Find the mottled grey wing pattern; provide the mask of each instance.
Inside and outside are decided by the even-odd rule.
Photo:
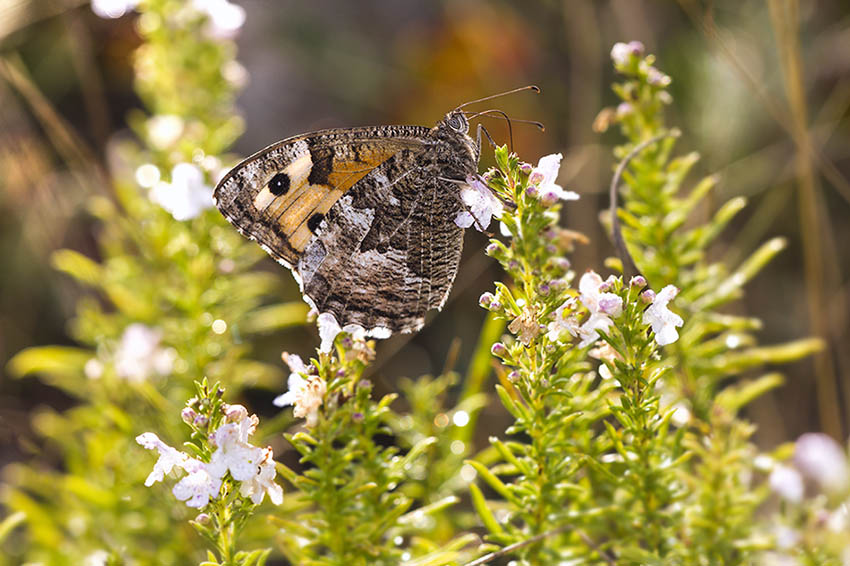
[[[443,306],[456,274],[462,246],[463,231],[453,223],[461,206],[458,183],[445,180],[440,162],[441,152],[450,151],[435,129],[413,126],[381,126],[343,130],[330,130],[284,140],[246,159],[226,175],[215,190],[216,204],[224,216],[245,235],[257,241],[270,255],[291,269],[301,285],[305,297],[320,313],[331,312],[340,324],[357,323],[375,335],[419,330],[427,310]]]
[[[356,323],[380,336],[381,330],[411,332],[422,328],[426,311],[443,306],[455,277],[462,249],[463,231],[455,225],[454,219],[460,209],[457,184],[440,180],[429,167],[408,150],[402,150],[362,179],[331,208],[298,264],[305,294],[314,302],[318,312],[331,312],[342,323]]]

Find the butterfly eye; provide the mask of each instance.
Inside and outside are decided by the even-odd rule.
[[[448,124],[453,130],[460,131],[464,128],[461,120],[457,114],[450,116],[447,122]]]

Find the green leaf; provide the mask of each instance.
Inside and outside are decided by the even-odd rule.
[[[65,272],[79,281],[92,286],[99,286],[103,281],[103,267],[98,263],[78,252],[66,249],[56,251],[52,254],[51,261],[54,268],[60,271]]]
[[[276,304],[256,309],[250,313],[245,322],[240,326],[245,333],[266,333],[278,330],[283,328],[305,324],[309,308],[303,301],[294,301],[286,303]]]
[[[17,377],[22,377],[38,373],[42,373],[58,377],[78,377],[82,374],[85,364],[94,357],[94,352],[78,348],[58,346],[42,346],[28,348],[19,352],[9,362],[7,366],[9,373]]]
[[[5,518],[0,524],[0,544],[2,544],[13,530],[19,525],[23,523],[26,519],[26,514],[22,512],[16,512]]]
[[[737,411],[765,393],[780,386],[784,383],[784,378],[781,374],[773,372],[759,377],[754,380],[740,382],[729,386],[719,393],[716,399],[716,403],[733,413],[737,413]]]
[[[467,460],[464,462],[472,466],[486,483],[506,499],[516,505],[520,505],[520,503],[507,486],[484,465],[474,460]]]
[[[469,487],[472,504],[488,531],[493,534],[499,534],[504,532],[504,530],[495,517],[487,504],[483,494],[476,484],[470,482]]]

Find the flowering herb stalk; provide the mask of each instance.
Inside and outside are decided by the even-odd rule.
[[[183,436],[179,409],[195,389],[193,382],[205,375],[226,385],[230,395],[238,396],[246,386],[277,388],[282,373],[272,365],[245,358],[249,351],[244,340],[257,332],[303,322],[307,309],[303,305],[269,304],[269,296],[279,293],[279,278],[251,270],[264,254],[233,231],[212,207],[212,186],[221,172],[226,149],[241,131],[242,122],[234,106],[235,94],[245,82],[245,72],[235,60],[235,44],[231,41],[245,17],[231,2],[176,2],[169,0],[94,2],[94,9],[115,17],[136,6],[140,13],[135,21],[143,42],[134,56],[136,86],[147,112],[135,111],[129,121],[138,139],[113,141],[109,150],[113,195],[92,197],[89,209],[97,221],[99,261],[73,250],[61,250],[53,256],[54,266],[94,292],[81,296],[70,329],[80,347],[52,346],[27,349],[17,354],[8,367],[13,375],[39,375],[77,401],[73,408],[62,413],[45,409],[33,418],[45,448],[42,458],[8,467],[3,502],[7,508],[24,513],[28,519],[9,545],[9,563],[86,564],[120,563],[191,564],[201,560],[198,534],[191,528],[174,528],[174,521],[194,517],[189,508],[143,485],[147,473],[138,461],[147,454],[133,439],[146,430],[171,439]],[[253,520],[244,528],[244,541],[269,536],[270,528]],[[203,462],[204,452],[190,455]]]
[[[207,565],[238,566],[263,565],[271,549],[259,550],[252,552],[236,552],[236,538],[250,517],[255,506],[261,504],[267,495],[273,504],[280,505],[284,499],[281,487],[275,483],[276,470],[271,447],[262,448],[250,444],[250,437],[256,430],[258,418],[241,405],[229,405],[222,401],[224,390],[217,385],[210,386],[205,380],[196,384],[198,395],[189,400],[181,413],[182,419],[192,430],[192,442],[184,443],[189,453],[179,451],[163,442],[155,433],[145,432],[135,439],[145,449],[158,451],[159,458],[144,484],[149,487],[165,478],[166,474],[179,469],[187,474],[173,487],[173,495],[188,506],[202,511],[191,524],[217,549],[218,562],[206,561]]]
[[[493,542],[512,546],[529,539],[537,541],[515,551],[528,564],[553,562],[577,556],[608,558],[604,539],[597,543],[589,533],[603,525],[616,529],[616,515],[652,493],[661,506],[673,498],[658,476],[665,476],[655,465],[666,449],[677,459],[683,452],[678,443],[667,441],[667,420],[655,418],[661,413],[654,387],[665,371],[656,364],[655,343],[668,344],[678,338],[676,329],[683,321],[665,307],[677,291],[672,287],[657,294],[644,290],[646,281],[638,277],[625,285],[617,276],[604,280],[592,271],[581,276],[578,293],[568,286],[574,275],[564,254],[580,236],[558,228],[557,201],[578,198],[555,183],[560,156],[543,157],[536,168],[521,162],[504,147],[496,150],[497,168],[484,175],[495,194],[516,207],[500,214],[504,232],[511,236],[508,245],[493,239],[486,252],[500,261],[514,285],[497,284],[496,293],[482,295],[481,305],[508,321],[512,337],[493,345],[492,351],[506,366],[497,393],[516,420],[507,433],[527,438],[527,442],[491,440],[503,461],[492,469],[471,461],[483,480],[504,499],[506,507],[496,507],[503,520],[486,505],[481,490],[472,485],[472,497]],[[644,532],[640,544],[661,546],[663,538]],[[603,361],[598,377],[589,364],[588,353]],[[633,479],[629,485],[611,481],[626,473]],[[648,516],[660,515],[660,508],[642,509]],[[620,490],[620,509],[616,510],[612,500]],[[604,424],[606,435],[593,432]]]
[[[695,497],[694,505],[687,510],[681,536],[690,542],[681,548],[684,564],[701,564],[704,559],[719,564],[737,564],[751,559],[761,549],[752,517],[766,493],[746,478],[759,477],[753,468],[758,452],[749,440],[754,427],[737,416],[740,410],[755,397],[782,383],[782,376],[774,372],[753,374],[766,364],[784,363],[807,355],[821,347],[818,341],[806,339],[771,347],[759,347],[753,334],[762,323],[750,317],[717,312],[720,307],[743,296],[743,286],[786,246],[783,238],[770,239],[739,265],[731,269],[722,262],[707,262],[707,250],[717,236],[746,203],[740,196],[722,205],[706,223],[690,219],[719,180],[716,176],[704,177],[688,191],[682,185],[698,158],[696,153],[673,157],[675,138],[669,137],[636,153],[624,169],[622,190],[623,208],[618,211],[624,238],[638,268],[652,285],[676,284],[682,291],[675,302],[685,315],[681,341],[664,350],[665,364],[672,368],[663,393],[670,404],[679,406],[683,413],[694,416],[688,424],[694,434],[687,434],[684,441],[694,458],[682,478]],[[597,120],[598,130],[615,123],[628,141],[614,151],[621,159],[640,145],[667,132],[662,109],[673,101],[667,89],[673,80],[656,67],[639,42],[616,44],[611,54],[615,69],[625,78],[613,88],[622,101],[615,109],[604,109]]]

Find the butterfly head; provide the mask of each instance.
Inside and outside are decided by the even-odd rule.
[[[456,133],[466,135],[469,131],[469,123],[463,111],[459,110],[453,110],[447,114],[438,126],[438,127],[442,127]]]

